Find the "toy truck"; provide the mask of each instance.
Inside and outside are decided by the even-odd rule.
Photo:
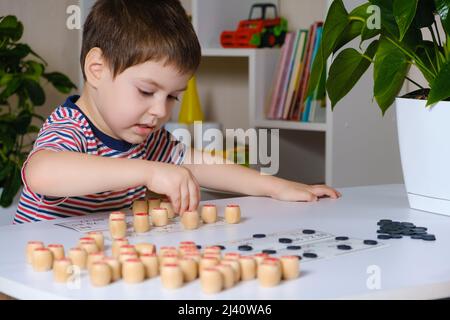
[[[287,20],[278,16],[277,8],[274,4],[268,3],[262,3],[258,4],[254,4],[251,8],[248,20],[240,21],[239,25],[236,31],[223,31],[220,38],[221,44],[224,48],[254,48],[277,47],[281,47],[284,42],[287,30]],[[274,18],[269,19],[267,14],[269,9],[273,9],[274,14]],[[254,18],[254,12],[260,8],[261,16],[258,18]]]

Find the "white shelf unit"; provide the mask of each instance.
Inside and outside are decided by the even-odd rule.
[[[271,89],[273,82],[273,76],[276,72],[280,51],[279,49],[233,49],[211,48],[207,48],[202,51],[203,57],[220,57],[225,58],[240,57],[244,57],[248,58],[248,80],[249,92],[248,101],[249,123],[250,127],[280,128],[284,129],[313,131],[326,132],[326,123],[307,123],[296,121],[292,121],[270,120],[265,118],[268,95]]]
[[[219,60],[225,63],[245,59],[248,68],[246,76],[248,88],[247,96],[242,103],[244,107],[235,115],[236,119],[248,118],[247,127],[280,129],[280,169],[279,176],[308,183],[324,182],[335,187],[377,184],[403,183],[398,145],[394,108],[393,106],[382,119],[381,113],[373,100],[373,91],[372,68],[367,72],[348,96],[341,101],[332,113],[328,100],[326,123],[307,123],[291,121],[267,120],[265,110],[276,70],[280,53],[280,49],[225,49],[220,46],[219,37],[222,30],[235,30],[238,22],[247,18],[249,9],[254,2],[271,2],[278,6],[280,15],[287,17],[292,31],[300,27],[307,28],[317,19],[324,20],[332,0],[182,0],[183,5],[189,10],[202,47],[202,54],[205,59]],[[84,19],[94,0],[79,0]],[[366,1],[360,0],[343,0],[349,10]],[[222,121],[219,116],[212,121]],[[353,46],[357,48],[359,44],[355,42]]]
[[[403,182],[398,145],[394,108],[393,106],[382,119],[381,113],[373,99],[373,91],[372,68],[366,73],[349,95],[338,104],[334,111],[331,111],[330,101],[327,101],[326,123],[307,123],[291,121],[267,120],[265,109],[280,55],[280,49],[222,49],[219,42],[219,35],[224,30],[235,30],[238,21],[245,19],[252,4],[261,1],[253,0],[191,0],[192,20],[200,41],[204,58],[214,57],[226,60],[235,57],[248,58],[248,108],[242,111],[248,113],[249,127],[280,129],[280,176],[309,183],[323,182],[336,187],[378,184],[399,183]],[[327,10],[331,4],[332,0],[275,0],[263,2],[271,2],[277,5],[282,16],[288,16],[289,24],[297,27],[308,28],[317,18],[311,13],[319,11],[323,13],[318,19],[325,20]],[[361,0],[343,0],[349,11],[365,1]],[[359,43],[350,44],[357,48]]]

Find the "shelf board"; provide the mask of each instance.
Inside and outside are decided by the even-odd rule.
[[[252,56],[256,54],[256,52],[260,52],[268,50],[276,50],[278,49],[268,48],[261,49],[245,48],[223,48],[217,47],[219,48],[202,48],[202,56],[207,57],[248,57]]]
[[[327,128],[326,123],[311,123],[295,121],[273,120],[263,120],[255,120],[255,126],[265,128],[274,128],[294,130],[309,131],[326,132]]]

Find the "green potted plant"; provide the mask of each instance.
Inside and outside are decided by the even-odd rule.
[[[26,44],[19,42],[23,33],[23,25],[14,15],[0,17],[0,206],[9,207],[22,184],[20,170],[33,143],[25,144],[24,138],[30,134],[36,134],[40,128],[31,123],[34,118],[45,121],[43,117],[35,112],[35,107],[42,106],[45,102],[45,94],[40,83],[44,79],[50,83],[60,92],[66,94],[76,87],[64,74],[57,72],[45,72],[47,63]]]
[[[450,215],[450,145],[447,140],[450,135],[450,104],[448,100],[450,96],[450,0],[370,0],[348,12],[342,0],[333,0],[325,21],[321,46],[312,68],[309,92],[313,91],[325,75],[327,59],[332,58],[326,81],[326,89],[333,108],[355,85],[372,64],[374,82],[373,95],[383,116],[394,102],[396,106],[400,149],[403,172],[410,206],[416,209]],[[418,69],[429,85],[425,88],[409,77],[409,71],[412,66]],[[397,97],[406,80],[419,88],[403,97]],[[355,39],[359,40],[359,50],[344,46]]]

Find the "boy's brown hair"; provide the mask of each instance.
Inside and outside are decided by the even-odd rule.
[[[84,69],[85,58],[90,49],[96,47],[100,48],[115,77],[129,67],[151,60],[164,62],[176,66],[181,73],[195,72],[200,62],[201,56],[201,51],[198,39],[185,11],[178,0],[98,0],[94,5],[87,18],[84,25],[83,36],[80,60],[84,79],[86,80]]]

